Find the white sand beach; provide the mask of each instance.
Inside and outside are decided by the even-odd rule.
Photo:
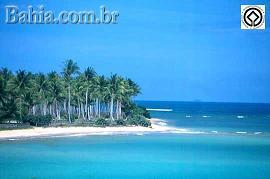
[[[130,126],[132,127],[103,127],[105,128],[99,127],[45,127],[47,128],[39,127],[35,127],[31,129],[27,129],[9,130],[0,131],[0,139],[10,139],[10,140],[22,138],[43,137],[48,137],[67,136],[71,136],[94,135],[103,135],[126,134],[132,134],[143,135],[143,133],[152,133],[156,132],[167,133],[188,133],[190,132],[186,129],[180,128],[175,128],[168,126],[167,125],[166,121],[159,119],[153,118],[152,120],[151,118],[152,127]]]

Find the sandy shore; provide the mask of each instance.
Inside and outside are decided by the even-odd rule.
[[[99,127],[50,127],[44,128],[40,127],[36,127],[32,129],[26,129],[12,130],[0,131],[0,139],[10,139],[10,140],[18,138],[30,138],[34,137],[65,136],[70,136],[93,135],[102,135],[125,134],[133,134],[142,135],[145,133],[152,133],[156,132],[163,133],[188,133],[188,129],[175,128],[167,126],[167,125],[166,121],[159,119],[153,118],[155,119],[151,119],[152,127],[153,128],[145,127],[141,127],[137,126],[131,127],[107,127],[103,128]]]

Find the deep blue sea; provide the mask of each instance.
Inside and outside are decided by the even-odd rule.
[[[255,134],[259,135],[270,135],[270,104],[263,104],[241,103],[224,103],[202,102],[164,102],[142,101],[137,101],[137,105],[138,104],[147,108],[154,109],[170,109],[173,111],[167,112],[151,111],[151,116],[154,118],[159,118],[167,120],[169,125],[180,127],[188,128],[197,131],[210,132],[214,131],[220,133],[227,133],[246,132],[251,135],[255,133]]]
[[[19,178],[19,179],[42,178],[162,178],[232,178],[239,179],[270,178],[270,105],[264,104],[209,103],[158,102],[136,102],[148,108],[163,109],[173,109],[169,112],[159,112],[155,111],[151,112],[151,116],[167,120],[168,125],[187,128],[191,130],[205,132],[198,134],[148,134],[142,135],[89,136],[50,138],[15,140],[17,141],[0,141],[0,179]]]

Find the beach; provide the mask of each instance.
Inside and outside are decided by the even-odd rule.
[[[166,133],[166,132],[171,133],[169,132],[176,133],[186,133],[189,131],[186,129],[182,128],[178,128],[167,126],[167,122],[161,119],[154,118],[150,120],[152,124],[152,127],[133,126],[107,127],[35,127],[31,129],[27,129],[9,130],[0,131],[0,139],[6,139],[10,140],[22,138],[26,138],[47,137],[52,137],[71,136],[94,135],[107,135],[128,134],[135,134],[140,135],[144,133],[153,133],[157,132]]]

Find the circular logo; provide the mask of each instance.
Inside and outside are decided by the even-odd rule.
[[[246,27],[251,28],[259,28],[264,22],[264,12],[261,8],[254,6],[247,6],[249,7],[245,8],[242,14],[242,21]]]

